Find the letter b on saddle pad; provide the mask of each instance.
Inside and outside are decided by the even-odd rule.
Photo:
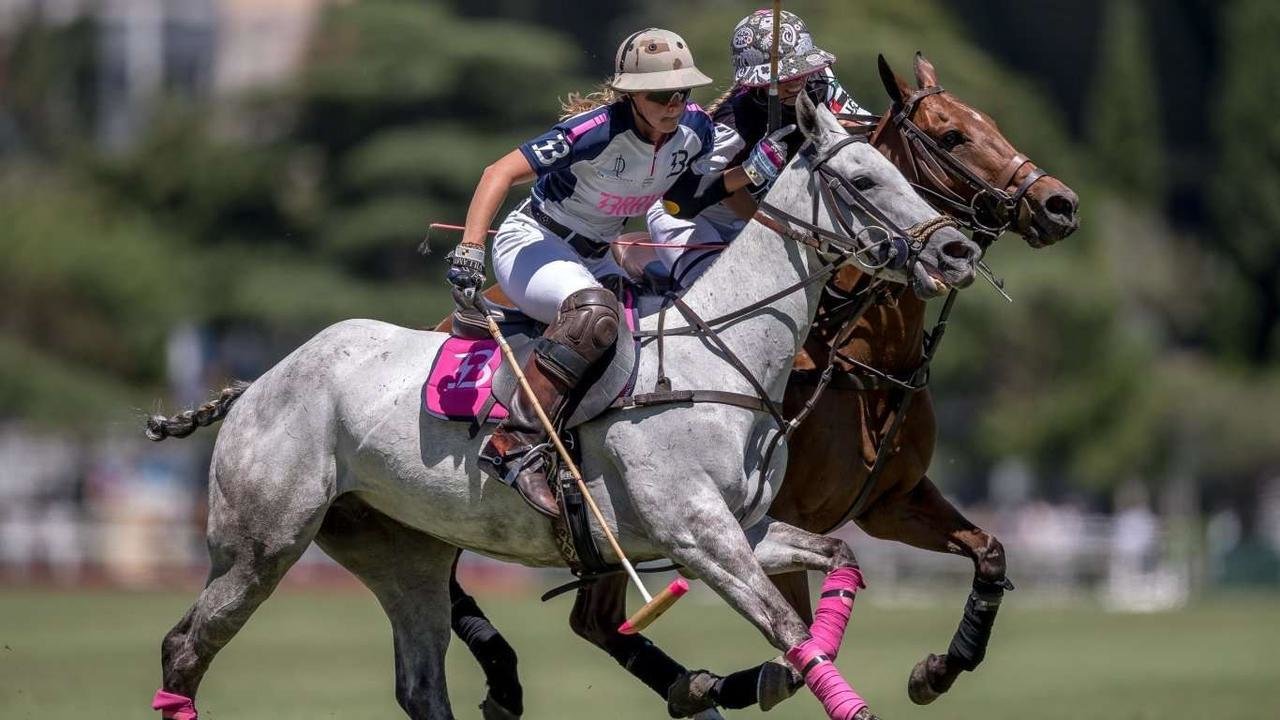
[[[491,402],[493,391],[492,381],[502,361],[497,341],[492,339],[472,340],[451,336],[440,348],[423,389],[423,405],[427,412],[443,419],[469,421],[477,419],[499,421],[507,416],[507,409],[495,401]]]

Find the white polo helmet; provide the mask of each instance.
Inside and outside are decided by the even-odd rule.
[[[613,89],[622,92],[678,90],[708,85],[714,81],[696,68],[691,50],[683,38],[673,32],[657,28],[648,28],[632,34],[620,45],[616,55],[614,69],[615,73],[609,84]]]

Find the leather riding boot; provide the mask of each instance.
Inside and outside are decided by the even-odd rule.
[[[561,305],[556,321],[549,327],[523,370],[539,404],[553,423],[558,423],[567,399],[590,368],[616,342],[619,319],[616,298],[605,288],[591,288],[571,294]],[[499,479],[513,486],[531,506],[551,518],[559,515],[559,506],[548,484],[546,454],[529,452],[548,441],[548,437],[525,393],[519,390],[508,408],[508,417],[501,422],[480,453],[481,467]]]

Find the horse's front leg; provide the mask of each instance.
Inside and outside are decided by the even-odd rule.
[[[784,652],[787,662],[798,672],[823,705],[830,719],[872,718],[864,700],[847,684],[831,661],[830,639],[824,632],[815,637],[769,579],[756,552],[778,571],[810,566],[844,572],[840,582],[861,582],[852,555],[842,542],[825,539],[780,523],[770,523],[772,530],[753,544],[727,507],[713,479],[706,476],[675,479],[679,489],[650,478],[627,483],[634,509],[647,534],[670,558],[688,568],[752,623],[773,646]],[[670,501],[677,491],[682,500],[678,504]],[[776,541],[763,542],[770,533]]]
[[[861,574],[851,549],[843,540],[817,535],[767,517],[747,531],[748,540],[753,544],[755,556],[794,609],[801,599],[804,609],[802,616],[811,619],[811,632],[825,655],[833,660],[837,655],[853,608],[854,594],[863,586]],[[803,683],[799,674],[789,668],[784,656],[758,666],[730,674],[715,684],[714,693],[716,702],[728,708],[741,708],[756,704],[766,711],[792,695]],[[826,573],[816,616],[809,611],[806,573],[809,569]]]
[[[872,536],[899,541],[919,548],[967,556],[974,564],[975,572],[972,589],[964,608],[962,619],[945,655],[931,654],[917,664],[911,673],[908,685],[909,697],[917,704],[928,704],[950,688],[961,672],[974,670],[983,660],[1004,591],[1013,587],[1006,577],[1006,559],[1003,547],[995,537],[972,524],[944,497],[928,477],[924,477],[910,492],[882,497],[857,523]]]
[[[691,675],[683,666],[641,634],[624,635],[617,630],[626,618],[626,596],[630,579],[624,574],[615,574],[579,588],[570,618],[570,624],[575,633],[606,652],[625,669],[668,702],[668,712],[673,717],[695,717],[699,720],[715,720],[722,718],[711,702],[680,702],[686,695],[679,692],[672,696],[673,684]],[[705,690],[720,677],[705,671],[696,671],[706,677],[699,679],[699,687]]]

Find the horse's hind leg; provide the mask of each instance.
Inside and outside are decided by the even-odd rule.
[[[315,540],[328,554],[353,573],[374,593],[391,622],[395,657],[397,700],[407,714],[416,720],[446,720],[452,718],[446,687],[444,660],[450,634],[448,609],[450,601],[449,581],[457,549],[430,536],[396,522],[353,496],[347,495],[335,500]]]
[[[614,574],[578,588],[569,624],[575,633],[606,652],[625,669],[668,702],[668,712],[673,717],[695,716],[701,720],[712,720],[720,717],[709,694],[719,677],[705,671],[690,672],[641,634],[624,635],[617,630],[626,618],[625,607],[629,578],[623,574]],[[691,679],[696,687],[688,687]]]
[[[231,640],[311,542],[330,500],[327,489],[332,486],[332,457],[327,470],[322,459],[301,460],[290,465],[288,471],[265,477],[256,472],[261,468],[280,468],[284,465],[253,462],[245,455],[224,458],[215,452],[211,482],[208,544],[211,560],[209,579],[194,604],[162,641],[162,687],[152,704],[167,718],[191,720],[195,719],[194,696],[214,656]]]
[[[875,537],[900,541],[924,549],[968,556],[974,564],[975,572],[972,590],[966,603],[961,622],[945,655],[930,654],[913,668],[908,685],[909,696],[916,704],[928,704],[949,689],[962,671],[972,671],[983,660],[1004,590],[1013,588],[1006,578],[1006,559],[1003,547],[995,537],[972,524],[943,496],[929,478],[924,477],[910,492],[881,499],[858,522],[861,527]]]

